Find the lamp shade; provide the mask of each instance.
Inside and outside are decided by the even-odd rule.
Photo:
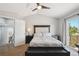
[[[29,28],[28,27],[27,32],[30,32],[32,30]]]

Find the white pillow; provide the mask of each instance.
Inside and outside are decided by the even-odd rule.
[[[52,33],[42,33],[44,37],[46,36],[49,37],[47,36],[51,37],[52,35]]]
[[[37,37],[42,37],[42,33],[35,33],[34,36]]]

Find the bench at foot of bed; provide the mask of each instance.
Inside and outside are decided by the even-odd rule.
[[[25,51],[25,56],[70,56],[70,52],[65,49],[62,47],[30,47],[26,53]]]

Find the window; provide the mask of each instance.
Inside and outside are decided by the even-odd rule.
[[[75,47],[77,46],[75,46],[78,42],[79,44],[79,16],[75,16],[75,17],[70,18],[66,20],[66,34],[70,34],[65,36],[70,38],[67,38],[70,40],[68,42],[69,46],[76,48]]]

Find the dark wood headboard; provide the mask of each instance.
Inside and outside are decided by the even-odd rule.
[[[50,32],[50,25],[34,25],[34,33],[36,33],[36,28],[40,27],[38,28],[42,27],[40,28],[44,27],[42,28],[46,27],[45,28],[47,27],[48,28],[48,32]]]

